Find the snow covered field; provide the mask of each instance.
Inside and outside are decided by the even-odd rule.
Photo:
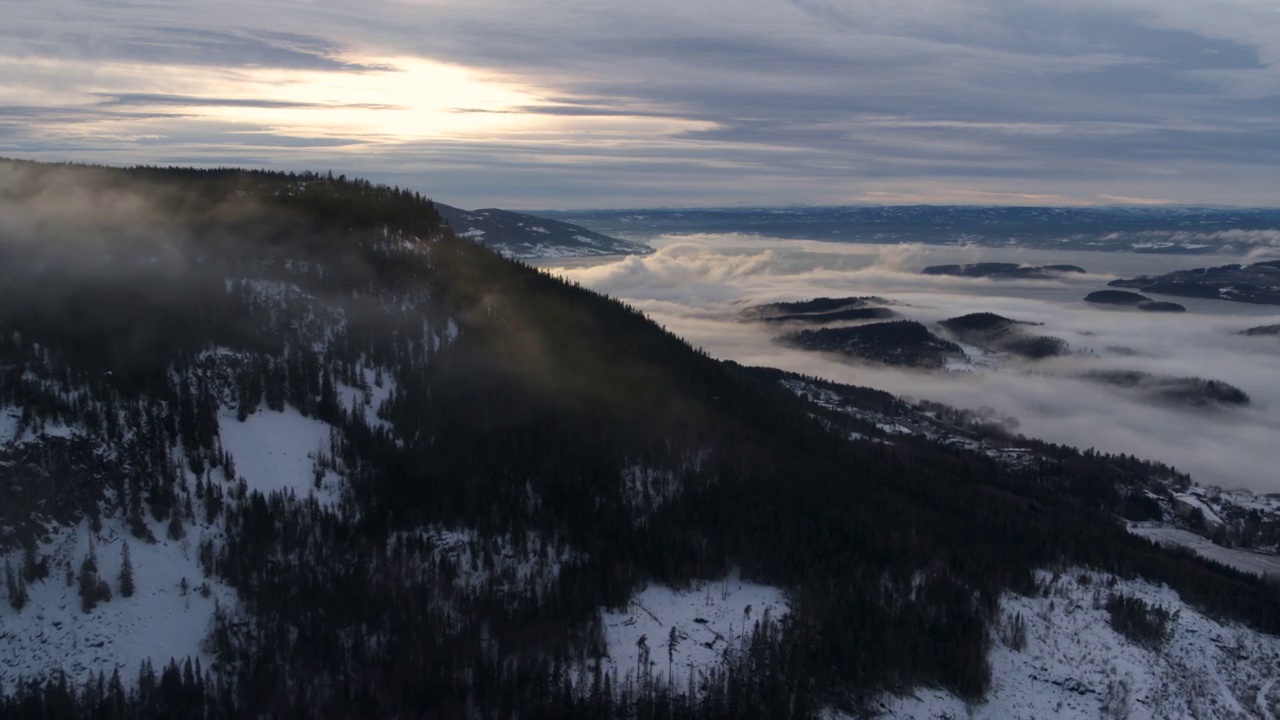
[[[1005,596],[1000,607],[1006,622],[1020,614],[1026,626],[1026,646],[1020,651],[995,638],[990,655],[992,682],[988,698],[972,706],[939,689],[920,689],[908,695],[886,698],[880,709],[883,718],[972,718],[976,720],[1028,720],[1046,718],[1125,718],[1158,720],[1168,718],[1272,718],[1280,707],[1280,692],[1272,692],[1280,670],[1280,639],[1209,619],[1186,604],[1171,589],[1141,581],[1117,580],[1113,588],[1105,574],[1075,570],[1054,577],[1042,597]],[[1142,599],[1174,612],[1171,635],[1161,649],[1153,650],[1134,643],[1112,630],[1105,605],[1111,591]]]
[[[604,670],[617,673],[620,682],[636,682],[637,678],[646,677],[668,681],[676,690],[684,690],[692,677],[695,687],[703,675],[723,661],[726,652],[740,649],[750,637],[755,623],[767,613],[777,621],[789,612],[787,597],[781,589],[744,581],[735,572],[722,580],[700,583],[683,590],[653,584],[633,596],[625,611],[602,611],[608,656]]]
[[[1164,545],[1184,547],[1207,559],[1229,566],[1241,571],[1264,575],[1273,574],[1280,575],[1280,556],[1262,554],[1236,548],[1229,548],[1218,545],[1206,538],[1186,530],[1167,526],[1137,523],[1130,523],[1127,528],[1133,533]]]
[[[219,414],[219,434],[223,449],[231,454],[237,475],[245,479],[250,489],[266,494],[274,492],[292,493],[300,500],[314,493],[323,504],[335,504],[339,496],[338,476],[330,471],[326,471],[319,489],[315,487],[315,470],[318,457],[329,450],[331,426],[317,419],[304,416],[295,408],[287,407],[281,412],[262,409],[240,422],[231,411]]]
[[[121,519],[108,519],[93,537],[99,577],[111,587],[113,598],[94,607],[90,613],[83,612],[76,582],[66,582],[67,567],[78,573],[89,548],[91,534],[86,521],[75,527],[58,528],[40,550],[49,561],[49,577],[27,585],[29,603],[18,613],[6,601],[0,607],[0,682],[9,690],[21,677],[44,677],[61,668],[73,682],[83,682],[90,673],[102,672],[109,678],[117,668],[126,685],[135,681],[142,660],[149,657],[158,674],[171,659],[199,658],[204,668],[212,668],[212,658],[202,651],[202,643],[211,628],[217,603],[230,612],[236,609],[236,594],[229,586],[204,578],[197,556],[200,537],[213,529],[189,526],[187,538],[179,542],[166,539],[164,525],[152,522],[151,531],[160,541],[151,545],[130,536]],[[123,543],[128,543],[135,585],[133,597],[122,597],[119,582]],[[21,565],[19,552],[7,557],[16,572]]]
[[[17,408],[9,407],[4,408],[0,408],[0,445],[7,443],[16,438],[19,424],[19,412]]]

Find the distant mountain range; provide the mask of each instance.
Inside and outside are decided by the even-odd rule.
[[[579,256],[642,254],[652,251],[646,243],[633,240],[624,240],[589,230],[574,224],[532,215],[491,208],[468,211],[435,202],[435,208],[458,236],[472,239],[509,257],[528,259]]]
[[[665,234],[748,233],[783,238],[876,243],[920,242],[944,244],[961,243],[996,246],[1017,245],[1063,249],[1192,254],[1236,253],[1274,246],[1280,239],[1280,209],[1165,206],[1058,207],[920,206],[826,206],[775,208],[755,207],[730,208],[537,211],[538,215],[588,227],[601,233],[639,239]]]

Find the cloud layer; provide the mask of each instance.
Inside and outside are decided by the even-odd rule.
[[[1238,336],[1240,328],[1280,322],[1280,308],[1213,301],[1184,300],[1188,314],[1154,314],[1099,309],[1079,301],[1088,292],[1106,286],[1108,262],[1127,275],[1140,264],[1153,272],[1222,258],[1177,259],[1097,253],[1068,253],[1052,256],[1036,251],[1003,251],[922,246],[864,246],[720,236],[666,240],[656,254],[608,263],[550,270],[629,301],[663,325],[716,355],[749,364],[769,365],[974,409],[986,406],[1019,419],[1021,432],[1053,441],[1160,460],[1190,473],[1202,482],[1280,492],[1280,479],[1273,471],[1275,437],[1280,437],[1280,340]],[[1045,324],[1034,331],[1066,339],[1076,354],[1034,363],[1003,359],[995,369],[981,368],[971,374],[931,374],[848,363],[776,345],[770,338],[776,328],[740,321],[738,314],[744,306],[768,301],[877,294],[903,303],[896,309],[927,324],[966,313],[984,311]],[[1250,393],[1253,405],[1243,409],[1193,410],[1153,403],[1074,377],[1085,371],[1105,369],[1140,370],[1161,375],[1202,377],[1226,381]],[[917,274],[924,265],[978,260],[1080,263],[1095,274],[1065,277],[1062,281],[993,281]]]
[[[1025,0],[908,0],[849,3],[830,0],[583,3],[566,0],[381,1],[116,3],[50,0],[9,7],[0,34],[0,154],[120,162],[236,163],[275,167],[330,167],[416,187],[455,204],[571,207],[750,202],[1097,202],[1161,200],[1275,205],[1273,171],[1280,153],[1280,12],[1255,0],[1084,0],[1067,4]]]

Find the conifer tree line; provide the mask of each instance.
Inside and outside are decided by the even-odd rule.
[[[619,302],[503,258],[448,231],[430,201],[415,193],[325,174],[145,168],[127,170],[11,163],[27,180],[6,188],[8,204],[58,187],[128,189],[164,220],[162,233],[115,229],[101,246],[78,242],[73,263],[56,243],[0,242],[0,406],[16,408],[25,441],[0,448],[0,545],[23,565],[5,564],[6,596],[13,612],[28,613],[31,585],[62,580],[42,556],[44,524],[120,528],[119,572],[102,572],[96,546],[72,569],[85,613],[144,593],[140,546],[190,541],[206,576],[191,579],[191,590],[217,582],[235,589],[241,609],[219,608],[207,647],[212,664],[190,658],[115,676],[28,678],[1,688],[0,718],[196,717],[811,718],[827,707],[865,708],[882,692],[932,684],[975,699],[991,685],[987,660],[1003,592],[1035,592],[1034,570],[1076,564],[1169,583],[1194,605],[1270,633],[1280,631],[1276,591],[1251,576],[1164,551],[1128,534],[1113,517],[1132,480],[1153,465],[1061,449],[1063,461],[1037,475],[919,440],[893,445],[849,442],[850,420],[821,411],[780,384],[780,374],[713,359]],[[669,638],[651,638],[650,666],[607,673],[599,610],[622,606],[643,582],[685,586],[732,570],[788,591],[792,610],[783,618],[759,617],[748,640],[692,688],[667,682]],[[222,441],[225,425],[287,410],[332,426],[328,442],[314,453],[316,496],[262,491]],[[624,478],[637,465],[672,479],[674,493],[638,504]],[[446,531],[464,531],[466,552],[441,544]],[[897,402],[872,391],[850,390],[871,405]]]

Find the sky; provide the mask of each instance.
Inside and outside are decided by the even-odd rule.
[[[324,0],[246,3],[235,0],[0,0],[0,155],[51,160],[332,170],[405,186],[459,207],[570,208],[753,204],[922,203],[1031,204],[1198,203],[1280,206],[1280,4],[1272,0],[525,0]]]

